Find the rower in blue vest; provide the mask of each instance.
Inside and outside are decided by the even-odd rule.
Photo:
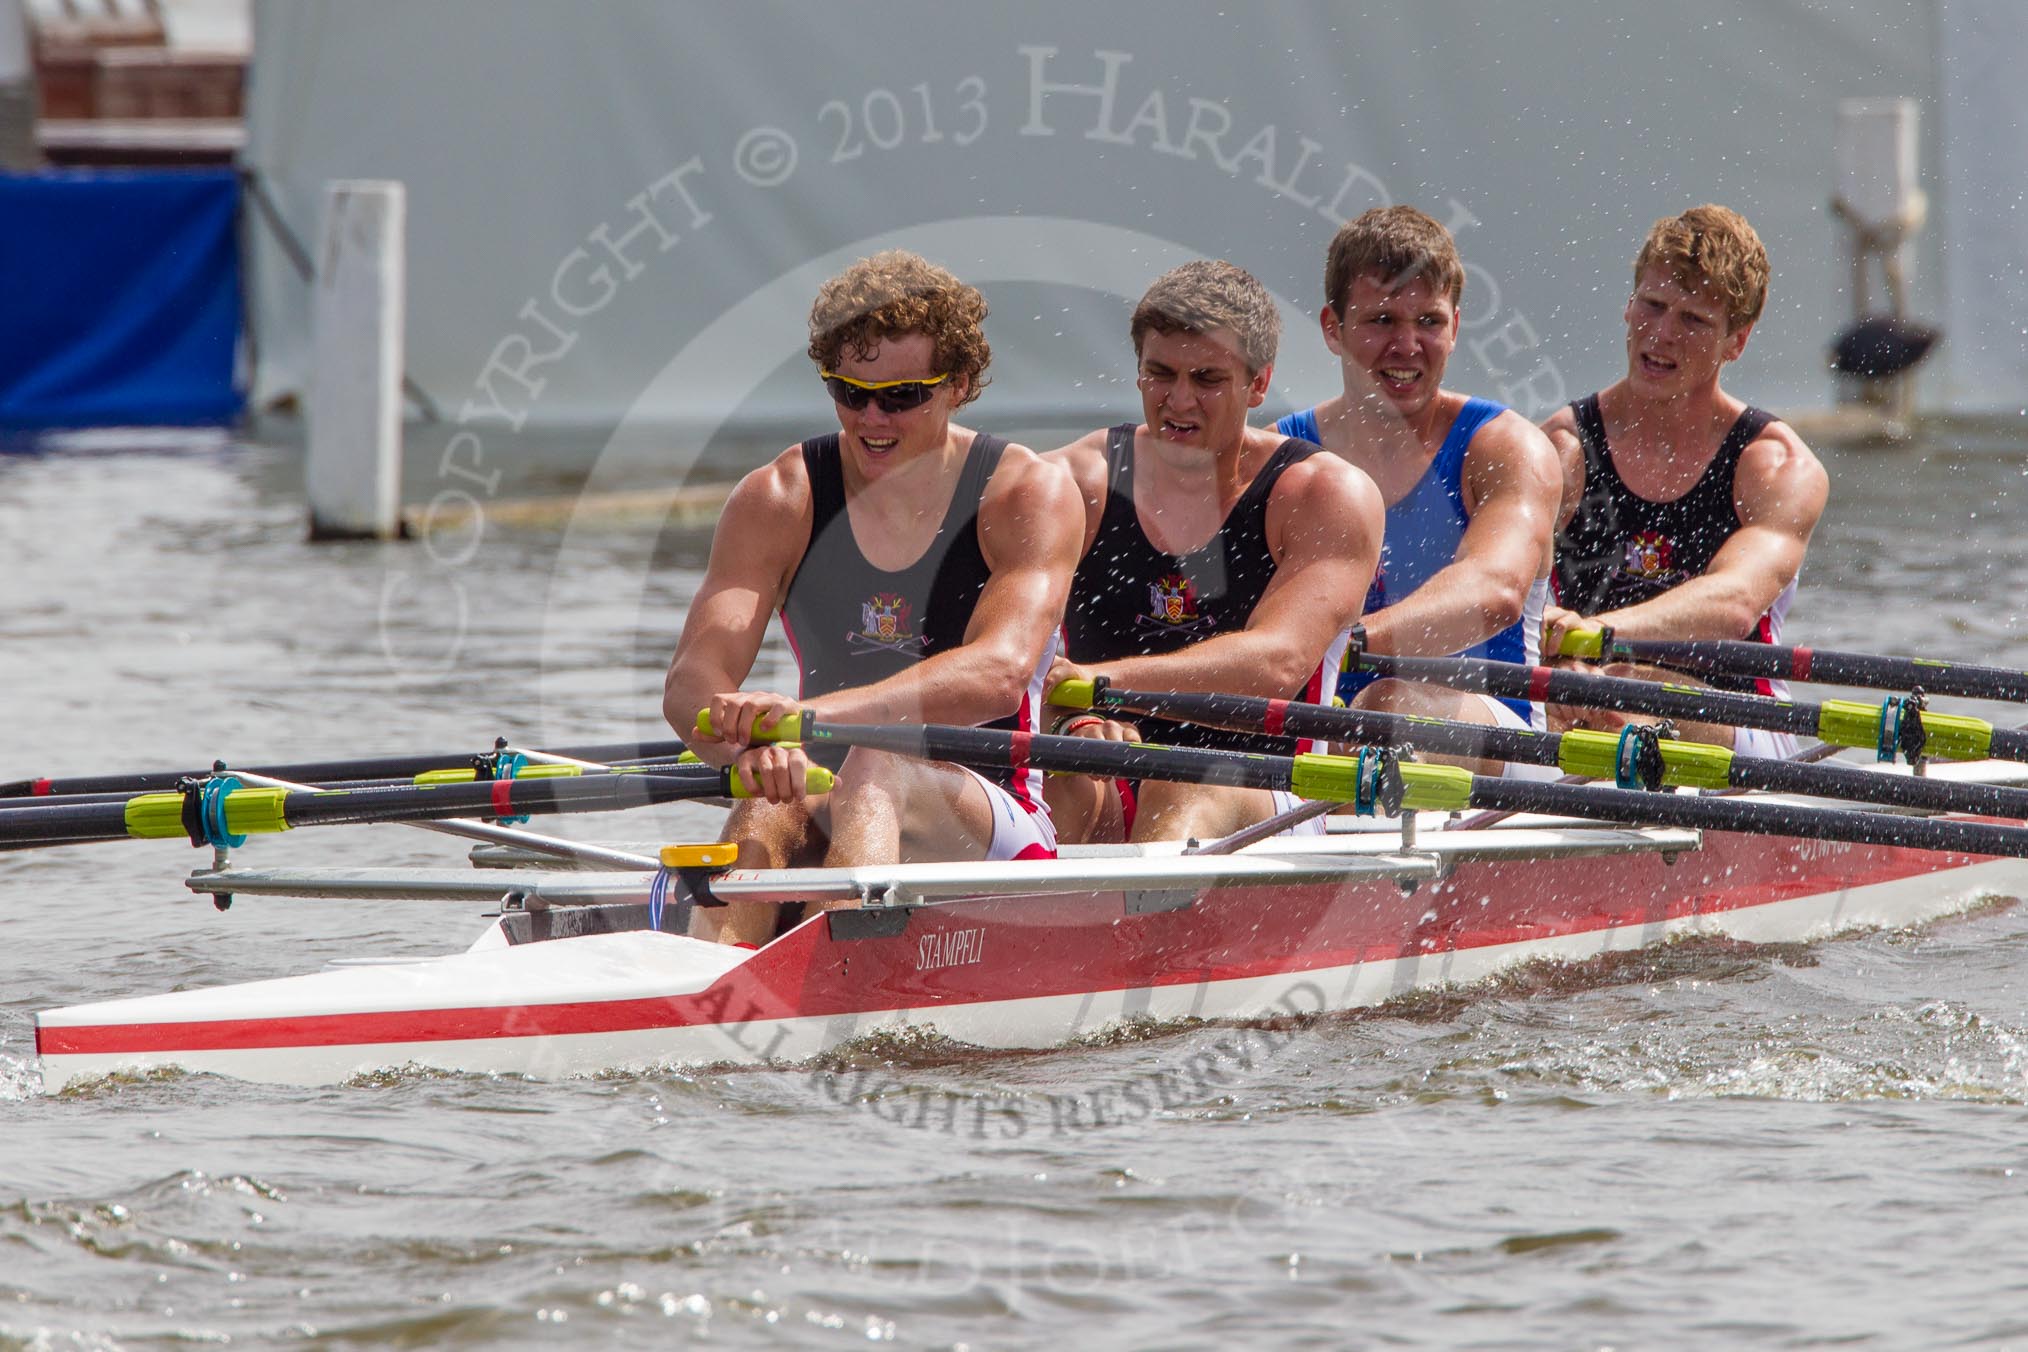
[[[1354,669],[1356,652],[1420,656],[1467,655],[1514,662],[1536,662],[1563,474],[1553,445],[1526,417],[1504,406],[1442,388],[1444,369],[1460,333],[1464,268],[1446,227],[1413,207],[1372,209],[1341,227],[1329,247],[1321,325],[1325,343],[1341,362],[1342,393],[1280,420],[1279,432],[1321,445],[1373,477],[1387,506],[1379,572],[1369,590],[1338,693],[1355,707],[1502,727],[1544,727],[1541,706],[1369,675]],[[1509,766],[1509,775],[1554,778],[1554,768]],[[1498,762],[1465,762],[1481,773],[1503,773]]]

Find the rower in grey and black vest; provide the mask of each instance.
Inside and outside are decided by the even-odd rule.
[[[1214,535],[1199,548],[1179,556],[1155,548],[1141,527],[1133,495],[1135,424],[1111,427],[1106,444],[1107,476],[1106,497],[1098,529],[1074,576],[1066,616],[1066,652],[1071,661],[1084,665],[1172,652],[1223,633],[1244,629],[1277,569],[1267,539],[1267,508],[1275,483],[1288,467],[1322,450],[1318,446],[1292,438],[1284,440],[1241,495]],[[1294,739],[1220,730],[1152,718],[1135,719],[1148,743],[1288,755],[1309,748]],[[1300,688],[1286,693],[1289,699],[1328,703],[1347,641],[1341,634]]]
[[[1597,394],[1572,403],[1585,460],[1585,494],[1570,521],[1558,536],[1553,582],[1557,604],[1587,615],[1638,605],[1706,571],[1720,547],[1742,527],[1735,504],[1734,475],[1743,452],[1775,418],[1769,412],[1749,406],[1737,418],[1699,480],[1686,494],[1661,503],[1636,495],[1617,474],[1607,439]],[[1797,587],[1793,578],[1743,639],[1777,644]],[[1698,678],[1715,687],[1788,697],[1786,682],[1699,672]]]
[[[868,563],[858,545],[847,509],[838,433],[806,440],[800,448],[810,483],[813,517],[810,541],[788,587],[780,617],[798,667],[800,700],[880,681],[943,651],[962,646],[973,611],[991,575],[978,542],[977,518],[980,503],[1008,442],[982,433],[976,433],[939,530],[921,557],[904,569],[890,572]],[[1043,698],[1044,679],[1060,645],[1053,637],[1036,666],[1017,713],[984,726],[1032,732]],[[978,775],[1006,789],[1026,811],[1046,817],[1039,770],[977,770]]]

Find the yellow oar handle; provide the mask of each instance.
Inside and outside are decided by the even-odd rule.
[[[582,767],[570,764],[544,763],[529,763],[521,766],[512,777],[518,780],[579,777],[584,773]],[[421,787],[477,782],[477,771],[471,767],[428,770],[413,777],[413,783]]]
[[[1094,705],[1096,691],[1094,682],[1086,679],[1073,679],[1060,682],[1049,693],[1048,702],[1062,708],[1079,709],[1091,709]]]
[[[813,795],[829,793],[835,784],[832,771],[820,766],[812,765],[807,767],[805,784],[807,792]],[[753,798],[759,796],[747,790],[737,769],[728,772],[730,796],[736,799]]]
[[[1403,787],[1403,810],[1460,811],[1470,806],[1474,775],[1464,767],[1401,761],[1397,763]],[[1355,802],[1360,799],[1360,759],[1353,757],[1303,753],[1293,758],[1290,787],[1297,796],[1310,801]]]
[[[796,711],[779,717],[770,723],[765,720],[756,723],[752,735],[752,744],[797,742],[801,740],[802,712]],[[698,711],[695,723],[697,736],[716,741],[709,709]]]
[[[291,828],[283,809],[289,790],[263,787],[242,787],[224,795],[223,819],[226,832],[234,836],[285,831]],[[183,821],[184,798],[181,793],[152,793],[129,798],[124,806],[124,822],[129,837],[157,839],[187,837],[188,830]]]
[[[1572,630],[1563,635],[1557,653],[1543,653],[1544,658],[1559,656],[1588,659],[1602,658],[1604,651],[1604,629],[1597,628]]]
[[[1990,754],[1994,730],[1991,723],[1971,716],[1943,714],[1925,710],[1920,715],[1926,739],[1924,754],[1936,760],[1980,760]],[[1822,703],[1819,719],[1819,739],[1838,745],[1873,749],[1879,745],[1882,706],[1842,700],[1827,700]]]
[[[1734,753],[1727,748],[1701,743],[1664,739],[1657,742],[1663,763],[1663,785],[1723,789],[1731,785],[1730,772]],[[1558,751],[1558,766],[1564,773],[1611,781],[1617,781],[1621,734],[1591,730],[1574,729],[1561,735]]]

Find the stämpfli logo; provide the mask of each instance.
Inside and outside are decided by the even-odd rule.
[[[1170,574],[1149,585],[1150,610],[1137,618],[1143,627],[1156,627],[1173,632],[1193,632],[1210,626],[1213,620],[1199,613],[1197,594],[1193,583],[1183,574]]]
[[[860,630],[847,635],[854,656],[882,652],[916,657],[923,656],[924,640],[910,628],[913,604],[901,593],[881,592],[862,602],[862,620]]]

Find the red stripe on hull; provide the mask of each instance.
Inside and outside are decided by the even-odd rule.
[[[1405,897],[1393,882],[1248,886],[1217,889],[1186,909],[1129,915],[1118,890],[1065,896],[1008,897],[941,905],[912,912],[901,934],[834,942],[826,925],[805,924],[697,994],[622,1000],[156,1024],[37,1027],[37,1051],[44,1056],[137,1054],[567,1036],[903,1010],[1232,980],[1439,954],[1743,910],[1773,902],[1908,878],[1978,861],[1917,850],[1709,834],[1702,849],[1670,865],[1654,854],[1615,856],[1566,867],[1538,861],[1461,862],[1448,877]],[[935,933],[980,928],[974,963],[924,966],[920,949]]]

